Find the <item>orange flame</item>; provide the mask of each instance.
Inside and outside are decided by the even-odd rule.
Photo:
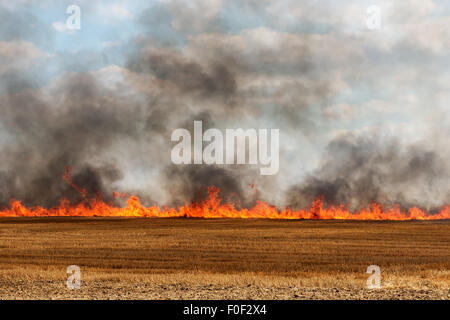
[[[73,187],[76,191],[80,193],[80,194],[84,199],[86,196],[86,190],[80,187],[73,182],[71,176],[70,172],[71,168],[70,166],[66,166],[65,171],[65,172],[62,177],[67,183]]]
[[[445,206],[436,214],[429,214],[419,208],[413,207],[406,211],[402,211],[398,205],[386,210],[382,205],[374,203],[355,213],[348,211],[344,205],[323,208],[323,198],[319,197],[314,200],[310,208],[298,210],[288,208],[281,210],[274,206],[262,201],[257,201],[256,205],[249,209],[236,209],[233,204],[221,203],[221,199],[218,195],[220,190],[212,185],[208,190],[208,198],[198,203],[187,204],[176,209],[167,207],[161,208],[157,206],[144,207],[137,196],[128,197],[126,206],[119,207],[103,202],[99,196],[95,199],[85,200],[76,205],[71,205],[68,199],[61,199],[59,206],[48,209],[38,206],[27,208],[19,200],[10,200],[10,207],[0,210],[0,217],[33,217],[56,216],[94,216],[117,217],[184,217],[207,218],[256,218],[279,219],[338,219],[361,220],[427,220],[450,219],[450,206]],[[70,176],[70,166],[62,177],[84,197],[86,196],[86,190],[74,184]],[[126,194],[115,193],[116,197],[126,197]]]

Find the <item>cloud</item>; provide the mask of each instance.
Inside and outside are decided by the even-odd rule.
[[[54,22],[52,24],[53,29],[59,32],[64,33],[71,35],[72,35],[76,34],[78,30],[76,29],[70,29],[68,28],[66,23],[65,22],[61,22],[58,21]]]
[[[170,0],[164,2],[170,9],[173,16],[172,27],[179,32],[198,32],[211,30],[214,26],[213,22],[219,13],[222,6],[222,0]]]
[[[124,5],[117,3],[109,3],[105,4],[103,3],[96,6],[95,11],[98,14],[109,19],[118,20],[127,20],[134,19],[134,17]]]
[[[52,25],[55,30],[59,32],[66,32],[68,30],[67,27],[66,23],[60,22],[53,22]]]
[[[43,51],[36,47],[33,43],[24,41],[0,41],[0,74],[8,72],[16,71],[17,72],[26,70],[40,63],[44,60],[50,58],[52,55]]]

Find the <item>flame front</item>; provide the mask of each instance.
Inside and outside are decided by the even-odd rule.
[[[439,213],[431,215],[418,208],[411,208],[404,212],[397,206],[385,210],[380,204],[373,204],[355,214],[347,210],[344,205],[324,208],[322,197],[317,198],[308,209],[292,210],[288,208],[281,210],[265,202],[258,201],[256,205],[249,209],[236,209],[233,204],[222,204],[218,195],[220,190],[215,187],[208,187],[209,197],[203,201],[182,206],[177,209],[165,207],[161,208],[157,206],[144,207],[137,196],[130,196],[127,200],[127,206],[119,207],[107,204],[99,198],[83,201],[76,205],[71,205],[67,199],[62,199],[59,206],[48,209],[38,206],[30,208],[26,207],[17,200],[12,200],[9,208],[0,211],[0,217],[33,217],[56,216],[94,216],[117,217],[184,217],[207,218],[257,218],[280,219],[340,219],[363,220],[427,220],[450,219],[450,206],[443,207]]]
[[[61,199],[59,206],[49,209],[38,206],[29,208],[25,206],[18,200],[11,200],[10,207],[0,211],[0,217],[34,217],[57,216],[80,216],[91,217],[95,216],[114,217],[181,217],[204,218],[243,218],[290,219],[337,219],[360,220],[427,220],[450,219],[450,206],[444,206],[439,213],[431,215],[420,209],[414,207],[405,212],[397,206],[386,210],[379,204],[374,204],[356,213],[349,212],[343,205],[324,208],[322,196],[315,199],[309,209],[293,210],[288,208],[281,210],[274,206],[259,200],[252,209],[236,209],[233,204],[222,204],[219,195],[220,190],[214,186],[208,187],[208,198],[198,203],[187,204],[176,209],[165,207],[162,210],[159,206],[144,207],[137,196],[129,196],[126,207],[119,207],[103,202],[100,196],[93,199],[86,199],[86,190],[76,185],[72,180],[70,172],[71,168],[67,166],[62,178],[80,194],[84,200],[73,206],[68,199]],[[126,194],[113,193],[115,197],[126,197]]]

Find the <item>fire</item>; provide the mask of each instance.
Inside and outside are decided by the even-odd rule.
[[[0,210],[0,217],[34,217],[57,216],[83,216],[128,217],[181,217],[204,218],[256,218],[279,219],[337,219],[360,220],[427,220],[450,219],[450,206],[444,206],[437,214],[430,214],[418,208],[413,207],[406,211],[402,211],[398,206],[386,209],[382,205],[374,203],[358,212],[351,212],[343,205],[324,208],[322,196],[315,199],[308,209],[294,210],[288,208],[281,210],[274,206],[259,200],[254,207],[247,209],[237,209],[233,204],[222,203],[219,194],[220,190],[212,186],[208,188],[208,198],[197,203],[187,204],[176,209],[167,207],[161,208],[157,206],[146,207],[141,204],[139,198],[133,195],[128,197],[126,206],[120,207],[105,203],[99,195],[93,199],[85,199],[86,191],[72,182],[69,167],[62,177],[83,196],[84,200],[78,204],[72,204],[66,199],[61,200],[59,206],[48,209],[39,206],[31,207],[26,207],[19,200],[10,200],[10,207]],[[126,197],[126,194],[114,193],[118,197]]]

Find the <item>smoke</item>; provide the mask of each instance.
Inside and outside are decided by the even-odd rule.
[[[207,98],[216,97],[220,99],[228,99],[236,94],[236,83],[232,71],[227,68],[228,61],[221,61],[205,66],[193,60],[188,59],[178,52],[172,49],[153,49],[143,53],[135,60],[129,61],[129,70],[136,72],[149,72],[159,79],[173,86],[176,95],[187,94],[190,96],[198,96],[201,98]]]
[[[0,73],[5,70],[0,82],[0,206],[6,206],[12,197],[29,205],[55,206],[64,197],[76,202],[81,200],[80,194],[62,179],[66,166],[72,166],[73,182],[86,190],[89,198],[101,195],[107,201],[116,201],[112,196],[113,190],[138,195],[144,204],[181,205],[205,196],[206,187],[214,185],[221,189],[220,197],[245,207],[254,204],[257,196],[266,201],[279,200],[279,204],[306,208],[316,196],[322,195],[327,204],[349,204],[351,208],[358,208],[374,201],[389,205],[396,203],[404,207],[417,206],[431,210],[447,203],[450,195],[448,162],[437,148],[421,143],[413,144],[375,134],[349,134],[337,136],[330,142],[322,137],[344,123],[329,117],[324,116],[324,110],[341,98],[351,94],[351,81],[374,86],[378,93],[389,81],[377,81],[381,73],[395,73],[382,64],[375,72],[367,66],[370,56],[376,56],[376,61],[387,60],[374,47],[366,57],[356,36],[339,39],[340,34],[325,34],[321,22],[317,33],[312,24],[306,32],[266,26],[236,31],[219,18],[220,2],[195,6],[185,12],[177,1],[166,5],[162,3],[147,9],[138,20],[144,30],[138,37],[131,39],[111,54],[121,55],[122,65],[110,65],[108,48],[93,53],[86,51],[86,56],[70,53],[56,57],[39,53],[36,47],[16,43],[14,54],[0,47]],[[203,120],[203,128],[279,128],[281,133],[280,171],[277,177],[260,177],[258,168],[246,166],[173,165],[170,160],[171,134],[176,127],[192,130],[193,120]],[[6,41],[29,41],[50,47],[54,40],[50,28],[27,12],[0,9],[0,37]],[[320,148],[328,144],[320,162],[313,171],[302,172],[302,162],[321,157],[318,151],[309,154],[300,139]],[[50,67],[37,63],[24,64],[13,61],[20,50],[31,50],[33,54],[22,54],[23,60],[41,57]],[[253,0],[244,9],[260,14],[266,10]],[[197,21],[197,11],[204,8],[206,21]],[[94,70],[75,66],[92,65],[92,61],[103,66]],[[408,86],[399,74],[399,90]],[[49,80],[43,75],[65,70]],[[261,191],[256,193],[251,188],[252,183]],[[284,144],[286,136],[295,141]]]
[[[66,167],[70,166],[73,171],[72,182],[86,190],[87,199],[100,195],[107,201],[115,201],[111,194],[126,174],[152,169],[157,172],[151,187],[136,187],[130,182],[123,191],[139,195],[145,204],[155,204],[155,190],[164,188],[170,196],[157,204],[178,205],[199,199],[199,194],[204,193],[207,186],[214,185],[220,188],[227,199],[239,202],[242,195],[241,184],[245,181],[237,177],[236,170],[214,167],[177,167],[170,162],[170,137],[172,130],[178,127],[191,128],[194,120],[203,120],[206,126],[213,127],[210,106],[202,108],[186,106],[183,99],[208,100],[215,108],[217,99],[228,105],[236,90],[236,84],[231,72],[222,64],[201,65],[185,58],[179,53],[164,50],[130,57],[129,65],[134,74],[150,74],[154,79],[152,84],[161,88],[159,93],[135,90],[136,79],[125,69],[111,70],[122,74],[123,78],[111,84],[104,80],[102,73],[74,72],[64,74],[45,87],[34,87],[6,79],[3,88],[6,93],[0,97],[0,127],[10,138],[1,146],[0,195],[0,206],[6,206],[11,198],[20,199],[26,205],[56,206],[63,197],[74,203],[81,201],[81,195],[62,179]],[[129,163],[138,160],[142,165],[130,168]]]
[[[448,164],[438,153],[418,143],[409,145],[403,144],[396,139],[392,138],[387,139],[378,134],[359,135],[355,134],[344,134],[330,141],[320,167],[303,182],[290,188],[287,194],[288,204],[292,207],[306,207],[313,199],[319,195],[323,196],[326,203],[330,205],[348,204],[351,209],[360,209],[371,203],[379,203],[389,206],[398,204],[405,209],[415,206],[431,210],[436,210],[448,201],[450,194],[448,186]]]
[[[121,178],[122,173],[113,163],[109,163],[107,158],[96,160],[96,156],[101,155],[102,151],[110,148],[117,137],[137,137],[139,131],[134,127],[138,119],[118,110],[121,108],[110,95],[107,90],[98,86],[95,79],[87,74],[74,74],[58,83],[57,94],[49,98],[40,90],[35,89],[18,92],[17,90],[2,98],[0,112],[2,128],[12,137],[11,142],[2,148],[1,158],[2,164],[1,184],[3,188],[1,194],[1,203],[5,204],[11,198],[17,198],[30,205],[55,205],[62,196],[76,200],[79,195],[61,178],[66,166],[72,166],[74,170],[73,181],[87,190],[89,197],[101,192],[107,198],[110,193],[106,185]]]

